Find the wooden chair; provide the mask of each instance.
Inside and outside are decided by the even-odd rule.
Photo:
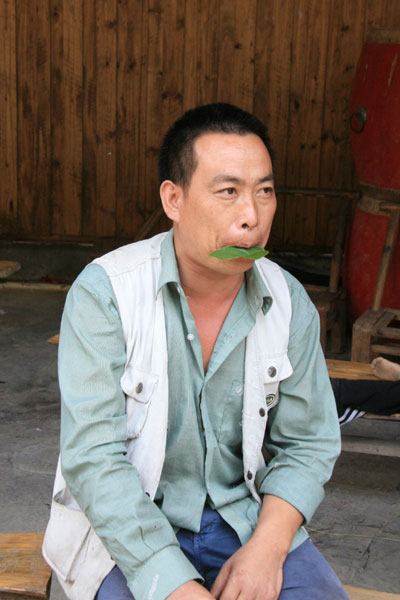
[[[342,198],[342,206],[339,215],[339,221],[333,251],[329,282],[329,286],[320,286],[308,284],[304,286],[319,314],[320,320],[320,340],[323,351],[325,352],[327,339],[327,335],[330,331],[330,343],[332,352],[338,353],[343,351],[344,347],[347,321],[346,310],[346,303],[347,295],[346,290],[339,285],[347,227],[347,221],[349,206],[349,197]]]
[[[400,357],[400,309],[385,308],[381,306],[388,273],[399,229],[400,211],[400,203],[383,203],[380,207],[389,211],[390,215],[375,288],[372,307],[363,313],[355,322],[353,327],[351,361],[370,363],[373,357],[383,354],[391,355]]]
[[[43,533],[1,533],[0,538],[0,599],[9,600],[19,600],[48,599],[50,594],[51,576],[51,569],[44,560],[41,552],[43,537]]]

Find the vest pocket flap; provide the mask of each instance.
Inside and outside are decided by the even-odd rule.
[[[127,437],[130,439],[140,436],[146,421],[153,394],[158,381],[158,376],[140,369],[128,367],[121,378],[120,382],[127,399],[126,405],[127,415]]]
[[[86,554],[87,542],[89,531],[91,527],[89,522],[85,515],[79,510],[71,509],[55,501],[52,501],[51,516],[46,531],[43,543],[43,554],[46,560],[53,570],[65,581],[74,581],[74,574],[79,567]]]
[[[147,372],[145,372],[137,368],[130,368],[128,367],[122,376],[120,382],[122,388],[124,392],[129,398],[132,398],[136,401],[143,404],[147,404],[150,400],[158,380],[157,376]]]
[[[293,370],[290,361],[286,352],[279,355],[275,355],[264,359],[264,385],[271,383],[281,381],[289,377],[293,372]]]

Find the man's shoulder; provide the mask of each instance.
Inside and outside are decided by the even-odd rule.
[[[162,233],[154,237],[122,246],[106,254],[95,259],[85,267],[72,284],[72,289],[75,293],[80,289],[89,291],[100,296],[106,296],[113,295],[112,291],[113,287],[110,280],[118,279],[118,275],[123,275],[132,271],[140,265],[150,260],[159,258],[161,243],[166,234]]]
[[[280,268],[285,278],[292,298],[307,305],[313,306],[309,297],[304,287],[296,277],[295,277],[289,272],[282,268]]]
[[[92,264],[101,266],[110,278],[135,270],[139,266],[146,262],[160,258],[161,252],[161,244],[167,233],[163,232],[151,238],[128,244],[120,247],[102,256],[95,259]]]
[[[291,299],[292,310],[291,331],[291,337],[295,336],[314,322],[319,322],[319,318],[318,313],[308,294],[302,284],[290,273],[284,269],[281,270],[287,282],[288,287]]]
[[[265,258],[258,261],[257,262],[260,269],[264,274],[268,275],[268,273],[280,273],[286,283],[289,293],[292,305],[292,308],[295,312],[300,309],[305,311],[311,315],[314,313],[315,309],[305,289],[298,279],[282,267],[270,259]]]
[[[267,280],[272,276],[279,276],[285,280],[288,289],[291,297],[294,296],[298,296],[302,298],[307,302],[310,300],[302,284],[289,272],[272,260],[267,258],[262,258],[257,261],[258,268]]]

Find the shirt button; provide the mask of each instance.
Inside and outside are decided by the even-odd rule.
[[[143,388],[143,382],[142,384],[141,382],[137,384],[136,389],[135,388],[136,393],[140,394],[142,392]]]
[[[242,393],[243,392],[243,388],[242,386],[238,386],[236,389],[236,392],[238,395]]]
[[[270,366],[268,369],[268,374],[271,378],[276,376],[277,371],[275,367],[274,366]]]
[[[187,336],[187,340],[192,341],[196,338],[195,337],[192,333],[189,333]]]
[[[251,480],[253,477],[253,475],[251,471],[248,471],[247,474],[247,479]]]
[[[260,416],[263,417],[265,416],[266,412],[264,408],[261,408],[259,411]]]

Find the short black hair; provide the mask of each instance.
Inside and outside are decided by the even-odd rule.
[[[266,147],[272,159],[272,149],[266,126],[255,116],[233,105],[226,103],[213,103],[206,105],[202,105],[188,111],[174,123],[165,136],[161,146],[158,163],[158,174],[160,186],[164,180],[169,180],[185,188],[189,185],[196,166],[196,159],[193,148],[197,138],[204,134],[213,132],[243,135],[254,134],[260,138]]]

